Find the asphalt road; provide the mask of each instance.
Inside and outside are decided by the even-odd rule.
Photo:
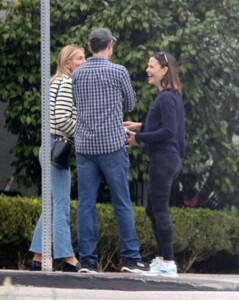
[[[63,289],[27,287],[16,287],[13,286],[9,287],[0,287],[0,300],[53,300],[74,300],[78,299],[83,300],[85,299],[90,300],[155,300],[163,299],[162,300],[229,300],[239,300],[239,292],[198,292],[196,291],[192,292],[174,291],[170,292],[162,291],[121,291],[99,290],[73,289]]]

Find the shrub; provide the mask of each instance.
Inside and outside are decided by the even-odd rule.
[[[27,249],[28,249],[37,221],[41,211],[41,202],[37,199],[33,199],[21,198],[20,196],[14,197],[8,197],[0,194],[0,251],[5,251],[9,254],[13,253],[16,258],[17,262],[18,268],[22,268],[26,259],[27,259],[28,255]]]
[[[222,251],[233,255],[238,254],[239,246],[239,217],[238,213],[233,213],[203,209],[175,208],[170,209],[172,221],[175,229],[174,248],[175,255],[181,272],[189,272],[194,262],[202,261]],[[40,199],[29,199],[18,197],[8,197],[0,194],[0,218],[1,222],[0,233],[0,253],[17,253],[17,264],[18,268],[24,268],[29,263],[31,256],[28,251],[33,233],[39,216],[41,212],[41,204]],[[111,204],[97,204],[97,210],[99,223],[98,228],[98,243],[99,265],[100,269],[110,271],[119,269],[120,262],[119,257],[120,242],[118,236],[115,216]],[[156,242],[153,236],[150,222],[143,207],[133,206],[137,231],[140,242],[142,256],[144,260],[149,261],[156,255],[157,251]],[[76,253],[77,251],[76,216],[77,201],[71,201],[71,216],[72,242]]]

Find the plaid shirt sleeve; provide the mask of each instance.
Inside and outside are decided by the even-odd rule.
[[[124,112],[128,112],[132,111],[137,100],[136,98],[136,94],[132,86],[130,77],[128,72],[126,68],[124,67],[123,66],[124,73],[123,71],[121,83],[121,87],[123,99],[123,110]]]

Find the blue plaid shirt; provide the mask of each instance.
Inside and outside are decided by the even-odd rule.
[[[77,119],[75,135],[75,145],[77,153],[93,155],[105,154],[114,152],[118,150],[125,144],[127,137],[123,127],[123,112],[128,112],[133,110],[136,100],[136,96],[131,84],[130,76],[126,68],[120,65],[114,64],[104,57],[89,57],[85,63],[74,71],[72,75],[73,90],[73,98],[77,111]]]

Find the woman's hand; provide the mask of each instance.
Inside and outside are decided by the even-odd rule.
[[[129,130],[134,131],[140,131],[142,125],[143,124],[139,122],[125,121],[124,123],[123,121],[123,126]]]
[[[128,130],[127,129],[128,141],[128,146],[130,147],[138,145],[138,144],[135,139],[135,137],[136,133],[132,131]]]

